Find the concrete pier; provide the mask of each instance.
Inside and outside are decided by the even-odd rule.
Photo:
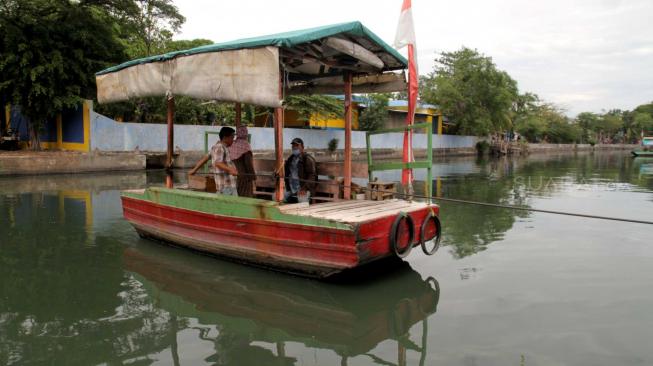
[[[0,176],[5,175],[72,173],[107,171],[145,170],[146,166],[146,155],[139,153],[91,153],[48,151],[37,152],[27,151],[16,151],[12,152],[0,152]]]

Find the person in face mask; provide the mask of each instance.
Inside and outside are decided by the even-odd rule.
[[[304,151],[304,144],[302,139],[298,138],[294,138],[291,143],[292,149],[292,153],[289,158],[285,161],[285,201],[289,203],[307,202],[314,194],[317,179],[315,159]]]

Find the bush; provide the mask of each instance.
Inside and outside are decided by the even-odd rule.
[[[329,152],[334,153],[337,149],[339,141],[337,138],[332,138],[328,143],[328,144],[327,148]]]
[[[477,153],[480,155],[484,155],[490,152],[490,145],[487,141],[483,140],[478,142],[477,142],[475,148],[476,146]]]

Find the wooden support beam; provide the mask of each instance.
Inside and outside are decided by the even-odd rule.
[[[241,117],[242,107],[240,102],[236,102],[235,105],[235,126],[236,128],[240,126],[241,124]]]
[[[352,162],[351,136],[352,122],[352,82],[353,78],[351,73],[347,73],[344,77],[345,113],[345,136],[344,159],[344,199],[351,199]]]
[[[285,175],[284,171],[283,146],[283,130],[284,126],[283,115],[283,107],[278,107],[274,109],[274,123],[275,145],[275,152],[276,168],[275,170],[279,177],[276,179],[275,188],[275,200],[278,202],[283,202],[285,190],[284,183],[284,179]],[[281,68],[280,73],[282,76],[279,82],[279,99],[283,99],[283,90],[284,86],[283,81],[284,70]]]
[[[175,105],[174,96],[168,94],[167,99],[167,153],[166,158],[165,167],[168,172],[168,175],[166,179],[166,188],[173,188],[173,181],[171,173],[173,162],[174,138],[174,119]]]

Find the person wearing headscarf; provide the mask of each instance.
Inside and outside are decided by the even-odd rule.
[[[239,126],[236,130],[236,139],[230,147],[229,145],[229,153],[232,161],[236,167],[238,172],[237,181],[237,188],[238,196],[245,197],[253,197],[254,186],[256,178],[253,160],[253,155],[250,143],[248,141],[248,131],[246,126]]]

